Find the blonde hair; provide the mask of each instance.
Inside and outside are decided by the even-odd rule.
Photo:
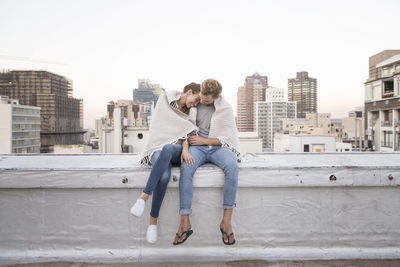
[[[201,93],[204,95],[212,95],[212,96],[214,99],[220,96],[220,95],[222,91],[222,86],[217,80],[213,79],[208,79],[204,81],[201,86]]]

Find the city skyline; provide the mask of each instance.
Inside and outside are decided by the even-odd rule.
[[[336,1],[321,3],[317,1],[246,2],[242,1],[196,2],[173,1],[166,3],[159,1],[89,1],[81,3],[74,1],[42,1],[28,2],[2,1],[0,6],[4,12],[1,18],[0,68],[15,70],[44,70],[73,79],[74,97],[84,99],[85,128],[94,128],[95,120],[105,115],[107,103],[111,100],[132,99],[132,90],[136,87],[138,79],[147,78],[169,90],[181,90],[184,85],[193,81],[201,83],[205,79],[211,77],[218,79],[224,87],[223,93],[236,111],[236,94],[239,87],[243,85],[245,77],[257,72],[268,77],[270,86],[284,88],[287,93],[287,80],[300,71],[306,71],[318,80],[318,112],[331,112],[333,118],[346,117],[349,111],[364,104],[364,84],[368,77],[368,58],[382,50],[399,48],[400,37],[396,34],[396,11],[399,3],[392,1]],[[386,11],[377,13],[376,6]],[[20,16],[13,16],[17,9]]]

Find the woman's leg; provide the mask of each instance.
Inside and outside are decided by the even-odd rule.
[[[174,145],[175,147],[173,155],[169,163],[168,167],[161,176],[161,177],[154,190],[152,201],[152,205],[150,215],[150,222],[146,234],[146,238],[149,243],[153,243],[157,242],[158,237],[157,228],[159,213],[166,191],[170,178],[171,174],[171,170],[172,164],[176,164],[176,162],[180,163],[180,158],[182,147],[179,145]],[[158,159],[156,159],[152,162],[154,162]]]
[[[157,218],[159,217],[159,211],[166,192],[167,187],[170,180],[171,172],[171,166],[172,168],[171,162],[169,166],[162,175],[154,191],[152,199],[152,204],[151,209],[150,216],[156,220],[151,220],[150,219],[150,224],[155,224]]]
[[[174,144],[168,144],[164,146],[159,154],[157,159],[153,162],[154,154],[152,159],[153,165],[150,175],[145,188],[144,188],[143,192],[148,195],[151,195],[155,189],[165,171],[170,168],[172,158],[177,154],[181,155],[182,147],[183,146]]]
[[[135,216],[140,217],[143,213],[145,207],[145,203],[149,197],[153,192],[155,188],[159,182],[163,174],[166,170],[170,169],[171,161],[174,157],[180,157],[182,149],[182,145],[170,144],[166,144],[160,152],[155,152],[152,157],[153,167],[151,171],[150,176],[147,182],[147,184],[140,197],[136,200],[135,204],[131,207],[131,213]],[[165,183],[164,187],[168,186]],[[160,204],[163,199],[160,200]]]
[[[166,191],[168,184],[170,180],[172,163],[173,164],[179,163],[182,150],[182,145],[172,144],[170,149],[172,152],[172,156],[169,161],[167,167],[162,174],[154,190],[152,201],[150,224],[156,224],[157,220],[156,220],[159,216],[159,211],[161,207]]]

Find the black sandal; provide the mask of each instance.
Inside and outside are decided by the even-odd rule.
[[[235,234],[233,232],[228,235],[226,232],[225,233],[221,227],[220,230],[222,234],[222,240],[225,245],[231,245],[235,244],[235,241],[237,240],[234,239],[231,244],[229,241],[229,238]],[[224,234],[226,236],[228,241],[226,243],[224,239]]]
[[[179,240],[184,234],[186,234],[185,238],[180,242],[173,242],[173,245],[179,245],[185,242],[188,238],[193,232],[193,230],[189,230],[182,232],[180,236],[177,232],[176,235],[176,237],[177,235]]]

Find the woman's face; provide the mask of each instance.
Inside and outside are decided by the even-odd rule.
[[[200,95],[199,93],[193,94],[191,89],[187,93],[186,102],[186,106],[189,110],[192,107],[198,106],[197,105],[200,101]]]

